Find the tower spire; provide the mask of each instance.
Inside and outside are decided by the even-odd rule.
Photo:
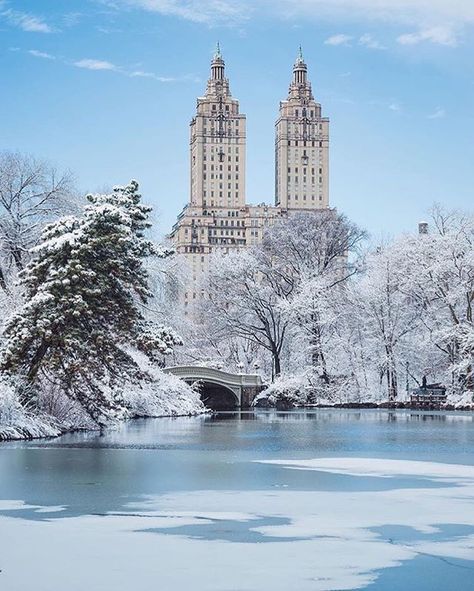
[[[306,86],[307,82],[307,67],[303,57],[302,49],[300,44],[299,48],[298,53],[293,69],[293,84],[301,86]]]
[[[302,50],[302,46],[300,45],[299,45],[299,49],[297,59],[297,61],[302,62],[304,62],[303,54]]]
[[[225,62],[224,62],[221,51],[219,40],[216,45],[216,49],[211,63],[211,80],[218,80],[223,81],[225,76],[224,75]]]

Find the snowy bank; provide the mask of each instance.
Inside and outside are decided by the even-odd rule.
[[[5,382],[0,381],[0,441],[52,437],[56,437],[68,432],[79,430],[95,430],[99,428],[85,413],[79,406],[77,402],[69,400],[64,394],[56,394],[46,393],[40,397],[42,410],[27,410],[20,403],[15,389]],[[186,383],[175,376],[167,374],[156,368],[148,368],[151,380],[141,385],[133,384],[125,386],[120,394],[125,411],[120,415],[125,419],[160,417],[189,416],[208,412],[200,399],[199,393]]]
[[[207,411],[200,398],[200,393],[182,380],[171,374],[165,374],[160,369],[154,368],[151,364],[146,367],[147,373],[152,377],[152,381],[139,385],[132,385],[124,391],[123,398],[131,417],[142,417],[187,416],[200,414]],[[139,365],[146,363],[144,355]]]
[[[61,427],[60,422],[53,417],[44,413],[32,413],[24,409],[19,402],[16,394],[10,386],[2,382],[0,385],[0,441],[22,439],[28,439],[44,437],[55,437],[61,435],[64,431]]]

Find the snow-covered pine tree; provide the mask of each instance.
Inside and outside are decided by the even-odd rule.
[[[93,419],[101,424],[123,411],[119,387],[129,382],[136,383],[150,378],[133,359],[132,348],[142,350],[152,360],[157,353],[168,354],[181,339],[169,328],[154,325],[144,317],[141,306],[151,298],[144,261],[149,256],[167,257],[172,252],[157,247],[145,237],[150,208],[142,204],[137,181],[131,181],[128,186],[115,188],[110,195],[88,195],[89,203],[82,218],[67,217],[47,226],[43,233],[41,242],[34,250],[34,258],[20,276],[25,292],[25,304],[8,322],[5,331],[6,342],[2,355],[0,368],[7,373],[21,375],[29,391],[41,388],[48,381],[60,386],[69,397],[79,401]]]

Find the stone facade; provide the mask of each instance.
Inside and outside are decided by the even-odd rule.
[[[314,101],[311,86],[307,79],[307,68],[300,51],[293,72],[293,79],[289,89],[288,99],[280,103],[280,115],[276,123],[275,153],[276,157],[275,200],[277,205],[285,209],[317,209],[329,207],[329,179],[328,175],[329,159],[329,119],[321,116],[321,104]]]
[[[225,64],[218,47],[211,64],[211,72],[205,95],[197,100],[197,112],[190,125],[190,200],[179,215],[170,235],[178,253],[186,255],[190,270],[189,284],[183,296],[184,311],[188,314],[194,303],[205,296],[200,280],[207,271],[211,253],[219,251],[226,253],[233,249],[245,248],[260,242],[267,227],[293,211],[313,211],[329,207],[329,120],[321,115],[321,105],[315,101],[307,77],[307,67],[300,52],[295,63],[287,100],[281,102],[279,116],[276,122],[275,153],[275,205],[266,204],[250,205],[246,203],[245,185],[246,175],[246,116],[239,111],[239,101],[231,96],[229,81],[225,77]]]

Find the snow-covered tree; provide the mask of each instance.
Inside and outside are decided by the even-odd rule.
[[[150,208],[142,204],[137,182],[133,181],[128,186],[115,188],[111,194],[87,196],[89,203],[82,218],[68,217],[46,226],[39,244],[33,250],[34,258],[20,275],[25,294],[25,303],[9,320],[5,329],[6,342],[2,353],[1,366],[4,372],[20,375],[25,381],[27,395],[47,382],[57,385],[71,398],[78,401],[95,421],[102,424],[122,411],[120,387],[128,381],[135,383],[147,380],[149,376],[140,367],[130,352],[133,348],[143,351],[151,360],[158,354],[169,354],[181,340],[173,331],[146,319],[143,311],[151,296],[144,260],[152,256],[167,257],[170,250],[157,248],[146,236]]]
[[[354,253],[365,234],[343,216],[330,209],[308,213],[294,213],[266,230],[262,243],[252,249],[214,258],[210,275],[210,283],[206,290],[209,294],[210,322],[221,327],[224,333],[256,344],[270,353],[273,361],[273,375],[279,375],[284,368],[284,361],[290,348],[289,341],[290,333],[303,333],[305,338],[299,339],[298,347],[304,351],[303,356],[308,357],[314,373],[321,377],[327,385],[330,381],[324,349],[325,331],[330,322],[335,322],[333,313],[329,311],[327,303],[334,298],[334,294],[355,271],[354,261],[348,257]],[[300,369],[306,373],[304,362]]]
[[[328,339],[338,321],[339,313],[336,305],[344,296],[343,287],[347,281],[357,270],[357,256],[360,245],[365,237],[365,233],[343,215],[329,209],[310,213],[296,213],[276,224],[266,233],[261,248],[267,260],[271,262],[274,271],[286,285],[291,286],[285,300],[281,304],[294,327],[293,333],[303,335],[305,339],[299,339],[299,347],[304,356],[308,357],[314,384],[320,379],[326,388],[332,383],[332,377],[328,367]],[[301,369],[305,372],[305,359]]]
[[[474,390],[473,377],[473,363],[474,353],[472,333],[474,329],[473,321],[474,315],[474,215],[451,211],[447,211],[435,206],[432,212],[429,234],[423,234],[410,241],[407,246],[407,254],[412,265],[409,288],[412,304],[420,308],[425,329],[431,341],[443,355],[450,372],[450,385],[453,391]]]
[[[208,322],[212,322],[220,326],[224,334],[255,344],[267,351],[272,356],[274,376],[281,373],[281,354],[290,319],[283,314],[279,304],[288,294],[293,287],[281,279],[274,270],[269,259],[258,248],[213,257],[207,290],[209,297]]]
[[[9,152],[0,152],[0,288],[6,289],[12,282],[8,280],[10,275],[15,276],[17,271],[23,269],[30,258],[30,249],[38,242],[43,226],[58,216],[73,212],[78,207],[73,185],[73,177],[69,171],[59,173],[46,162],[27,155]]]
[[[385,391],[389,400],[396,400],[400,385],[400,374],[410,356],[408,336],[415,331],[420,332],[421,317],[420,310],[411,300],[407,281],[412,271],[407,254],[407,240],[399,240],[387,247],[379,247],[366,258],[364,275],[354,287],[351,301],[354,321],[360,325],[360,332],[364,333],[366,351],[365,358],[366,362],[371,360],[372,369],[376,369],[380,385],[385,382]]]

